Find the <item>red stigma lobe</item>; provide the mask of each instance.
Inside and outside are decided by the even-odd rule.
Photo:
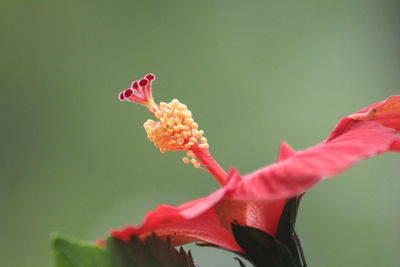
[[[143,87],[149,84],[149,80],[146,78],[144,78],[140,80],[139,83],[140,86]]]
[[[124,97],[127,98],[131,96],[132,94],[133,96],[134,91],[131,89],[126,89],[124,92]]]
[[[155,80],[155,75],[151,73],[150,73],[145,76],[149,81]]]
[[[124,101],[125,99],[124,92],[120,92],[119,95],[119,99],[120,101]]]

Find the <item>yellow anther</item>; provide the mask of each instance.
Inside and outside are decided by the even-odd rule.
[[[161,107],[159,108],[165,108],[169,105],[168,104],[164,102],[160,102],[159,106]]]
[[[204,149],[208,149],[209,147],[208,143],[204,143],[206,144],[199,144],[199,148]]]
[[[149,125],[154,126],[155,125],[155,121],[149,119],[149,121],[148,119],[145,123],[145,125],[148,125],[151,126]]]
[[[187,106],[183,104],[179,104],[178,109],[183,111],[186,110],[187,110]]]
[[[154,114],[157,119],[160,119],[162,116],[162,112],[158,110],[158,112],[157,110]]]
[[[203,131],[199,131],[195,133],[195,137],[198,138],[202,138],[203,133],[201,132]]]
[[[191,118],[189,118],[185,120],[185,125],[188,125],[189,126],[194,123],[194,120]]]
[[[192,152],[194,151],[188,150],[186,154],[188,156],[186,157],[194,158],[195,156],[196,155]]]
[[[187,157],[183,157],[182,161],[183,159],[183,163],[188,164],[190,163],[190,161]]]
[[[171,146],[176,144],[176,141],[174,140],[170,140],[169,142],[168,140],[168,145],[172,145]]]
[[[191,124],[191,128],[194,129],[198,129],[198,124],[194,122],[194,123]]]
[[[178,107],[180,103],[179,102],[177,99],[173,99],[171,103],[173,105],[171,106],[175,108]]]
[[[177,141],[178,146],[179,145],[183,145],[184,141],[184,139],[183,138],[179,138]]]
[[[207,139],[205,137],[201,137],[200,140],[201,143],[203,144],[207,143]]]

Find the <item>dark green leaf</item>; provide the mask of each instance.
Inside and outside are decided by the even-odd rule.
[[[140,241],[137,237],[133,236],[130,242],[127,243],[115,238],[109,238],[107,242],[107,246],[109,249],[112,256],[112,261],[119,267],[128,267],[132,266],[145,267],[195,267],[191,254],[185,252],[182,247],[178,252],[168,241],[164,242],[155,235],[150,235],[144,242]]]
[[[282,213],[279,224],[277,232],[276,238],[281,242],[288,248],[292,255],[297,266],[301,267],[305,267],[307,266],[299,239],[295,231],[295,225],[299,203],[300,203],[301,195],[300,197],[296,197],[289,200],[286,205]]]
[[[255,266],[260,267],[270,266],[279,267],[294,267],[295,265],[290,252],[283,244],[272,236],[258,229],[252,227],[246,226],[241,226],[236,224],[232,224],[232,229],[235,238],[237,242],[244,251],[247,259],[252,262]]]

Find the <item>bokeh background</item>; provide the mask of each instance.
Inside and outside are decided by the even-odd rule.
[[[208,139],[213,153],[223,167],[235,166],[244,174],[274,161],[281,141],[286,140],[297,149],[303,149],[319,142],[327,136],[340,118],[369,104],[400,92],[400,3],[395,0],[238,1],[234,0],[197,1],[191,0],[169,1],[54,1],[2,0],[0,4],[0,69],[0,266],[35,267],[50,266],[49,236],[52,231],[61,231],[81,239],[94,240],[102,236],[111,228],[140,222],[146,211],[161,203],[176,204],[208,194],[219,185],[206,173],[181,163],[182,153],[161,154],[146,139],[142,123],[151,116],[143,107],[117,101],[117,93],[130,85],[131,81],[149,72],[157,74],[154,91],[157,101],[168,101],[175,97],[189,106]],[[399,179],[399,154],[387,154],[360,163],[347,172],[312,189],[303,199],[297,227],[310,266],[398,266],[398,250],[400,246]],[[238,266],[230,253],[192,246],[191,250],[200,266]]]

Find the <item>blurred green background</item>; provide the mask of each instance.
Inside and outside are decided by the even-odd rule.
[[[223,167],[235,166],[244,174],[275,160],[279,143],[285,139],[297,149],[303,149],[319,142],[327,136],[340,118],[369,104],[400,92],[400,3],[395,0],[236,1],[230,0],[200,1],[49,1],[1,0],[0,7],[1,48],[0,53],[0,148],[0,266],[49,266],[49,234],[54,230],[61,231],[82,239],[95,240],[111,228],[140,222],[146,211],[161,203],[176,204],[211,193],[219,185],[208,174],[181,163],[182,153],[161,154],[146,138],[142,123],[151,116],[143,107],[117,101],[117,93],[130,85],[131,81],[151,71],[157,75],[154,92],[157,101],[168,101],[175,98],[188,105],[207,137],[214,155]],[[398,250],[400,246],[399,179],[399,154],[387,154],[363,162],[333,180],[325,181],[309,192],[303,200],[297,227],[310,266],[398,266]],[[238,266],[231,254],[192,245],[194,257],[200,266]]]

